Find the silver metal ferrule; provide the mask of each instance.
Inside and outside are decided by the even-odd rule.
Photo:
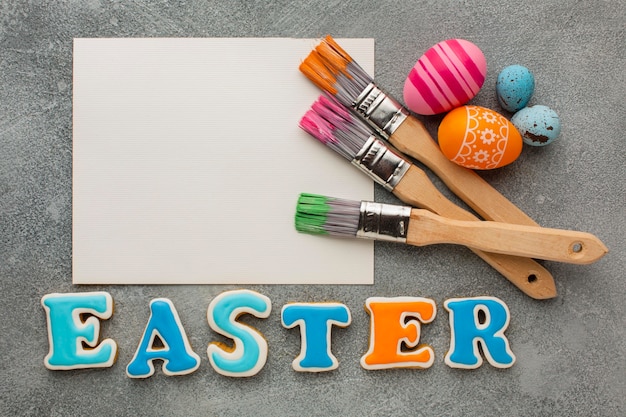
[[[392,135],[402,122],[405,120],[409,113],[404,107],[390,96],[381,90],[372,82],[363,91],[356,99],[353,104],[353,108],[356,112],[362,118],[383,136],[387,138]]]
[[[384,142],[372,135],[365,144],[352,161],[352,164],[359,168],[375,181],[391,192],[399,182],[410,167],[410,162],[403,158]]]
[[[357,237],[379,240],[402,242],[407,242],[408,224],[410,219],[411,207],[377,203],[365,201],[361,203],[360,209],[359,228],[357,232]]]

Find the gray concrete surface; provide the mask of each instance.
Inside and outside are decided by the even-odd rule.
[[[0,2],[0,278],[2,287],[0,309],[0,414],[8,416],[147,415],[222,415],[593,416],[626,416],[625,260],[626,212],[625,92],[625,37],[626,3],[619,1],[534,0],[525,2],[437,1],[203,1],[14,0]],[[500,68],[516,63],[530,67],[538,82],[531,104],[547,104],[559,113],[563,128],[559,141],[543,149],[526,149],[515,165],[481,175],[542,225],[591,231],[603,240],[612,252],[594,265],[580,266],[545,262],[557,281],[559,298],[540,302],[526,297],[465,248],[412,248],[389,244],[376,244],[375,286],[250,286],[273,299],[274,311],[267,320],[247,320],[263,332],[271,345],[268,363],[258,376],[244,380],[221,377],[210,368],[206,355],[206,344],[218,338],[208,327],[205,316],[210,299],[230,286],[148,286],[76,287],[71,285],[72,41],[74,37],[216,37],[245,36],[319,37],[329,33],[337,37],[375,37],[378,83],[399,98],[406,73],[425,49],[446,38],[461,37],[480,45],[490,65],[485,87],[472,102],[498,110],[494,84]],[[52,372],[42,365],[48,349],[45,316],[39,300],[47,293],[94,290],[110,291],[117,305],[114,317],[103,325],[102,334],[119,342],[119,359],[112,369]],[[435,348],[436,362],[429,370],[364,371],[357,362],[367,348],[369,320],[362,306],[368,296],[418,295],[432,298],[439,304],[438,320],[423,328],[422,340]],[[508,304],[512,317],[507,334],[518,362],[508,371],[486,365],[475,371],[452,370],[442,362],[450,339],[448,317],[441,303],[451,297],[480,295],[498,296]],[[148,316],[148,302],[155,297],[168,297],[175,303],[195,351],[203,358],[199,370],[187,377],[167,377],[160,372],[145,381],[128,379],[124,371],[136,348]],[[334,331],[333,348],[341,364],[335,372],[305,375],[291,370],[291,362],[299,351],[299,331],[281,328],[279,310],[288,301],[342,301],[353,311],[352,326]],[[375,197],[381,201],[395,201],[379,187]],[[440,117],[424,120],[434,134]]]

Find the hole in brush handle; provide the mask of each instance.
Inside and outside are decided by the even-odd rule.
[[[570,248],[571,252],[576,253],[580,253],[583,249],[583,244],[580,242],[574,242],[571,246]]]
[[[585,246],[583,242],[577,241],[573,241],[575,242],[571,243],[568,249],[569,256],[573,259],[578,259],[583,257],[584,255],[585,250]]]

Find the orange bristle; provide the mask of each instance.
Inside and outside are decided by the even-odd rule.
[[[347,71],[347,67],[350,62],[330,45],[326,42],[322,42],[315,49],[319,55],[326,65],[333,69],[336,73],[340,72],[350,78],[352,78],[351,76]]]
[[[348,62],[353,62],[353,58],[342,48],[339,45],[334,39],[331,35],[327,35],[325,38],[324,42],[328,44],[331,47]]]
[[[334,96],[345,106],[352,106],[354,102],[359,96],[373,80],[334,40],[332,37],[328,36],[321,41],[303,62],[300,66],[300,70],[315,84],[321,89]]]
[[[337,94],[337,90],[334,86],[337,80],[331,69],[325,64],[323,60],[316,51],[312,51],[306,59],[301,63],[299,68],[302,73],[321,89],[333,95]]]

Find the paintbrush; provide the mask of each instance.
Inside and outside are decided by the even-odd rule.
[[[537,223],[492,187],[475,172],[455,164],[446,158],[421,122],[411,115],[409,111],[378,87],[370,76],[334,40],[331,36],[327,36],[301,63],[300,70],[320,88],[336,98],[341,103],[352,110],[398,150],[424,164],[440,177],[451,190],[485,219],[504,222],[537,226]]]
[[[398,151],[376,137],[362,120],[358,119],[332,97],[320,96],[300,121],[300,127],[331,149],[349,161],[376,182],[391,192],[402,201],[414,207],[427,209],[440,215],[459,220],[480,221],[477,217],[453,203],[440,193],[423,170],[414,165]],[[485,252],[474,248],[469,248],[475,253],[493,267],[526,294],[535,299],[544,299],[556,297],[557,293],[555,283],[549,271],[532,259],[501,254]]]
[[[588,264],[596,261],[606,254],[608,250],[599,239],[588,233],[581,232],[511,224],[491,221],[466,221],[449,219],[423,209],[364,201],[355,201],[312,194],[301,194],[297,203],[295,219],[295,226],[299,232],[311,234],[326,234],[339,237],[351,237],[400,242],[416,246],[422,246],[436,244],[457,244],[476,248],[486,251],[577,264]]]

